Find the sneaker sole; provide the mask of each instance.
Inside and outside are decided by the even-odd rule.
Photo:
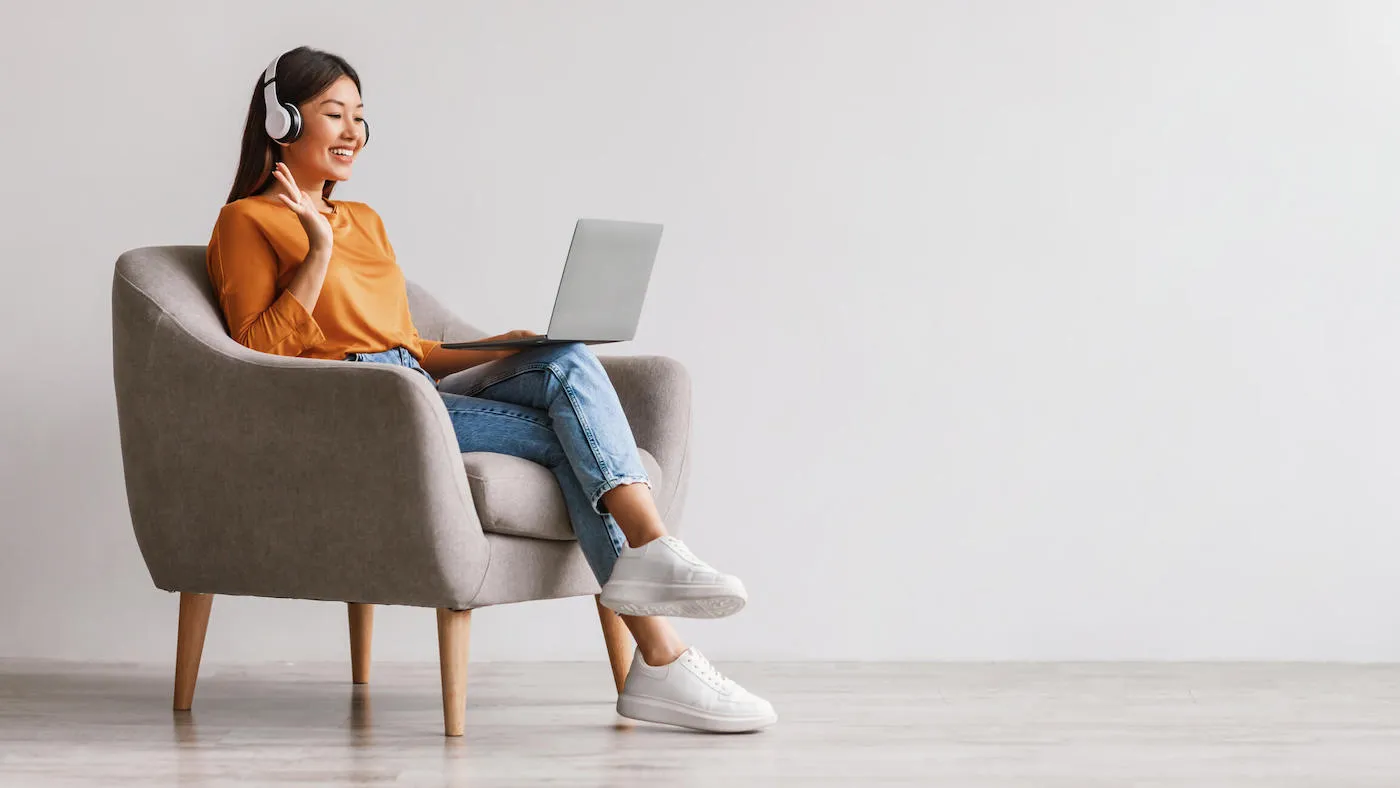
[[[722,587],[694,589],[695,597],[656,599],[663,591],[674,593],[675,589],[670,585],[635,582],[606,583],[599,600],[602,604],[620,614],[635,616],[660,616],[711,619],[725,617],[738,612],[745,606],[747,600],[744,592]]]
[[[758,730],[773,724],[778,720],[776,714],[745,718],[725,717],[707,714],[673,702],[655,698],[623,696],[619,697],[616,706],[617,713],[629,719],[673,725],[709,732],[724,733],[737,733]]]

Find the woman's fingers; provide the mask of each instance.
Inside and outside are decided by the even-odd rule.
[[[287,177],[279,169],[274,169],[273,176],[277,178],[278,182],[282,185],[284,189],[290,189]]]
[[[277,192],[275,196],[294,211],[299,211],[302,205],[299,199],[296,199],[289,195],[299,194],[287,182],[286,178],[279,172],[274,171],[288,193]]]
[[[273,171],[273,178],[277,178],[277,182],[281,183],[281,190],[277,191],[277,196],[282,197],[286,197],[287,179],[281,176],[281,172]]]
[[[276,162],[275,171],[280,174],[279,180],[287,186],[289,192],[289,196],[296,197],[299,191],[297,187],[294,179],[289,169],[284,162]]]
[[[313,203],[309,194],[297,187],[294,179],[284,162],[277,162],[274,166],[272,174],[284,188],[286,193],[277,193],[277,197],[295,211],[299,212],[303,209],[309,208]]]
[[[298,199],[299,189],[289,169],[283,163],[283,177],[289,191],[289,196]]]
[[[283,191],[276,192],[276,196],[282,199],[287,200],[288,203],[294,205],[295,201],[290,200],[287,194]]]

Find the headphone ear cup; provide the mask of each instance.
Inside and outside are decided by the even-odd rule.
[[[302,130],[302,118],[296,105],[289,103],[282,103],[281,105],[287,113],[290,119],[290,127],[288,133],[282,138],[278,140],[279,142],[290,143],[296,141],[301,136]]]
[[[363,122],[365,138],[361,145],[362,150],[368,144],[370,132],[368,120],[366,118]]]
[[[273,141],[280,141],[290,129],[292,124],[290,118],[283,107],[279,105],[275,105],[269,108],[265,126],[266,133]]]

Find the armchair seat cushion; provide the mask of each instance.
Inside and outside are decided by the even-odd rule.
[[[553,471],[542,465],[520,457],[492,452],[465,452],[462,457],[482,531],[500,534],[563,541],[575,540],[563,495]],[[637,451],[655,490],[662,490],[662,472],[655,458],[643,448]]]

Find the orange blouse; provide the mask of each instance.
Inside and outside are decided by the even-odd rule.
[[[365,203],[328,200],[335,213],[326,215],[334,235],[334,245],[323,286],[311,312],[287,288],[309,251],[309,240],[296,215],[284,204],[247,197],[222,206],[207,246],[207,270],[231,336],[245,346],[271,354],[342,360],[351,352],[377,352],[403,345],[421,364],[442,342],[420,338],[414,326],[407,302],[406,282],[379,215]]]

